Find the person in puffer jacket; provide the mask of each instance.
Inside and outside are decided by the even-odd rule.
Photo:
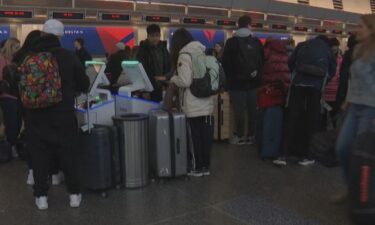
[[[171,78],[171,83],[176,85],[180,90],[182,96],[180,102],[182,110],[186,115],[191,131],[191,137],[193,142],[194,152],[192,159],[191,171],[188,175],[198,177],[210,175],[209,166],[210,168],[210,154],[213,144],[213,139],[214,127],[212,113],[213,115],[213,102],[211,98],[198,98],[193,95],[190,90],[193,79],[193,67],[191,55],[198,53],[204,54],[206,48],[199,42],[195,41],[189,32],[185,29],[179,29],[174,33],[171,44],[171,50],[172,66],[175,66],[178,73]]]
[[[266,43],[264,51],[265,51],[265,58],[264,71],[260,88],[258,90],[257,97],[258,95],[257,101],[260,117],[260,125],[261,127],[259,131],[258,141],[262,158],[275,158],[281,155],[283,119],[283,108],[285,104],[287,94],[290,81],[290,73],[288,65],[288,58],[286,42],[279,40],[269,39]]]

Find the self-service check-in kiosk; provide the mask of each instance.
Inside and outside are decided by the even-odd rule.
[[[115,114],[115,102],[109,90],[103,89],[99,87],[109,85],[111,84],[104,73],[106,66],[103,62],[90,61],[86,63],[86,73],[90,80],[90,86],[88,94],[83,94],[76,98],[76,113],[79,125],[80,126],[86,125],[89,121],[91,125],[92,124],[113,125],[112,118]]]
[[[154,89],[141,63],[137,61],[122,61],[122,67],[125,73],[128,77],[131,84],[120,88],[117,96],[115,96],[115,111],[117,116],[122,115],[128,113],[144,113],[148,114],[149,110],[160,108],[160,104],[155,102],[145,100],[137,98],[132,98],[132,94],[137,91],[152,92]]]

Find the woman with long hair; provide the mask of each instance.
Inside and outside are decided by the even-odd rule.
[[[19,50],[20,46],[20,42],[18,39],[14,38],[10,38],[5,42],[4,46],[0,51],[0,80],[4,79],[3,78],[3,70],[5,66],[10,64],[12,62],[14,54]]]
[[[349,161],[351,147],[356,137],[363,133],[370,130],[374,130],[375,108],[375,15],[363,15],[361,18],[360,28],[357,35],[359,43],[354,52],[353,57],[353,62],[351,68],[351,74],[350,83],[347,96],[347,101],[343,107],[347,112],[347,114],[338,138],[336,147],[340,157],[345,177],[348,181],[349,175]]]
[[[191,162],[191,171],[188,175],[197,177],[210,175],[209,166],[210,168],[210,153],[213,142],[213,120],[212,116],[213,110],[213,103],[210,97],[206,98],[197,98],[191,93],[190,88],[193,78],[193,70],[192,55],[201,54],[205,54],[205,47],[199,42],[195,41],[190,33],[185,29],[179,29],[174,34],[172,39],[171,48],[172,67],[176,68],[177,72],[171,79],[171,83],[176,85],[180,90],[180,103],[182,110],[186,115],[191,131],[191,136],[193,141],[194,153]]]

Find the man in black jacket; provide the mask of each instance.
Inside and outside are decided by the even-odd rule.
[[[92,57],[85,48],[84,46],[84,42],[85,43],[83,38],[77,38],[74,43],[74,44],[76,51],[76,55],[79,59],[82,65],[85,67],[85,62],[87,61],[91,61],[92,59]]]
[[[167,49],[167,43],[160,40],[161,34],[160,28],[157,24],[152,24],[147,27],[147,39],[141,42],[139,51],[137,55],[137,61],[141,62],[155,90],[150,94],[150,99],[154,101],[158,102],[162,101],[162,86],[159,81],[165,80],[167,75],[170,71],[171,68],[170,63],[169,53]]]
[[[248,144],[252,144],[254,141],[254,137],[256,121],[256,89],[260,84],[264,61],[264,52],[263,47],[259,39],[255,38],[252,33],[251,28],[252,19],[248,16],[243,16],[238,20],[239,28],[233,37],[228,40],[225,46],[222,62],[227,78],[231,101],[232,102],[235,116],[235,127],[234,136],[230,143],[239,145]],[[245,137],[245,120],[246,114],[248,117],[248,137]],[[253,69],[249,68],[250,63],[253,67]],[[252,71],[246,73],[244,76],[244,71]]]
[[[67,188],[70,195],[70,207],[79,207],[81,202],[80,186],[79,185],[77,163],[77,149],[78,129],[74,106],[76,93],[87,92],[89,87],[89,79],[86,75],[84,69],[76,56],[68,50],[62,48],[58,36],[64,35],[64,26],[60,21],[54,20],[50,20],[45,23],[43,30],[46,34],[38,40],[32,52],[51,52],[57,60],[62,84],[62,91],[63,97],[62,101],[54,106],[44,109],[27,110],[28,131],[27,134],[27,142],[31,156],[33,167],[35,183],[34,188],[35,202],[38,209],[43,210],[48,209],[47,196],[48,190],[48,186],[47,182],[52,158],[57,155],[62,169],[65,175]]]

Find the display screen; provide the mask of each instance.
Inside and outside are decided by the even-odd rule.
[[[121,21],[129,21],[130,19],[130,15],[124,14],[105,13],[104,12],[101,16],[101,19],[104,20]]]
[[[33,14],[32,16],[32,11],[9,11],[1,10],[0,13],[0,18],[32,18]]]
[[[146,16],[145,19],[145,21],[150,22],[158,22],[167,23],[171,21],[171,18],[170,17],[160,16]]]
[[[206,20],[205,19],[195,18],[184,18],[183,22],[187,24],[205,24],[206,22]]]
[[[263,28],[263,24],[261,23],[253,23],[250,25],[254,28]]]
[[[55,19],[80,19],[78,20],[84,19],[84,13],[70,12],[53,12],[52,14],[52,18]]]
[[[236,26],[236,21],[226,20],[218,20],[217,23],[218,26]]]
[[[285,30],[287,30],[287,26],[285,25],[277,24],[273,24],[272,27],[272,29]]]
[[[103,65],[104,64],[88,64],[86,69],[86,73],[89,78],[90,82],[90,86],[89,90],[91,91],[92,88],[95,81],[96,80]]]
[[[300,26],[296,26],[295,29],[295,31],[306,32],[308,31],[308,28],[306,27]]]
[[[316,28],[314,31],[317,33],[325,33],[328,31],[326,29],[322,28]]]

